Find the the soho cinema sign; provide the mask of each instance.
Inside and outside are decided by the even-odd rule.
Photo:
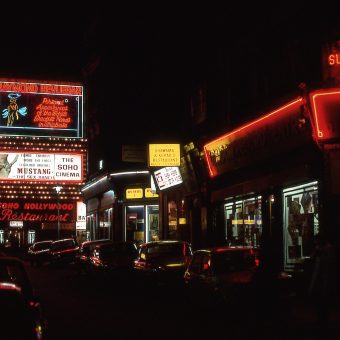
[[[0,153],[0,180],[11,180],[46,181],[81,182],[83,179],[83,160],[81,154],[69,154],[47,153]]]
[[[59,211],[59,220],[62,222],[72,222],[75,218],[75,203],[69,202],[62,203],[30,202],[0,202],[0,221],[23,221],[50,222],[54,222],[58,220],[58,209]]]

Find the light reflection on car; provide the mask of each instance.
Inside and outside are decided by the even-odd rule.
[[[47,240],[43,241],[39,241],[32,244],[28,249],[27,254],[27,258],[32,266],[35,265],[41,265],[45,263],[45,262],[49,260],[49,254],[51,245],[53,241],[54,240]]]
[[[183,283],[183,276],[185,269],[191,258],[192,252],[191,244],[189,242],[177,240],[161,240],[159,241],[151,241],[140,245],[138,255],[134,265],[135,270],[141,274],[145,278],[153,280],[155,282],[163,284],[169,282],[174,282]]]
[[[250,293],[257,269],[258,265],[258,261],[252,248],[242,247],[217,247],[213,248],[196,250],[184,274],[184,282],[198,298],[205,299],[212,301],[225,301],[231,303],[236,303],[246,299],[246,295]]]
[[[47,328],[47,324],[42,312],[41,304],[34,291],[23,263],[17,258],[4,256],[0,258],[0,304],[1,312],[0,325],[1,333],[0,338],[21,339],[43,339]]]

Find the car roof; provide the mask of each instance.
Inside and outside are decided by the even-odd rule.
[[[157,241],[151,241],[141,244],[141,246],[153,246],[169,244],[188,244],[188,242],[187,241],[179,240],[161,240]]]
[[[67,239],[62,239],[53,241],[53,243],[60,243],[70,241],[72,240],[74,242],[76,241],[72,238],[65,238]]]
[[[51,243],[55,241],[53,240],[46,240],[42,241],[38,241],[33,243],[35,245],[36,244]]]
[[[97,248],[103,248],[118,245],[134,245],[136,244],[132,241],[110,241],[108,242],[101,242],[94,247]]]
[[[113,242],[109,239],[99,239],[95,240],[91,240],[82,242],[81,246],[83,247],[83,246],[99,243],[103,243],[108,242],[106,243]]]
[[[222,246],[218,247],[218,246],[216,247],[212,247],[208,248],[200,249],[195,250],[194,253],[203,252],[215,253],[230,252],[250,252],[250,253],[254,252],[254,249],[251,247],[234,247]]]

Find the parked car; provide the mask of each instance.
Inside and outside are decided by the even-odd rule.
[[[91,256],[96,245],[106,243],[108,243],[113,242],[109,239],[98,239],[96,240],[92,240],[83,242],[80,246],[79,251],[79,252],[76,257],[76,263],[80,273],[88,273],[91,262],[90,256]]]
[[[17,258],[15,258],[5,256],[0,258],[0,294],[1,316],[0,320],[1,338],[8,339],[44,339],[47,328],[47,323],[42,311],[41,305],[32,286],[24,265],[22,261]]]
[[[104,242],[96,245],[90,257],[92,271],[94,272],[125,271],[131,271],[134,265],[134,261],[137,256],[137,247],[135,242],[124,241],[126,242],[112,242],[108,243]]]
[[[183,275],[186,267],[192,256],[192,249],[191,244],[185,241],[175,240],[162,240],[158,241],[151,241],[140,245],[137,259],[134,264],[134,269],[148,279],[150,279],[157,283],[162,284],[169,282],[177,282],[179,283],[183,281]]]
[[[49,253],[49,260],[51,264],[64,263],[72,263],[76,261],[76,257],[79,251],[79,247],[75,240],[72,238],[68,238],[66,239],[58,240],[52,242]]]
[[[54,240],[44,240],[46,241],[41,241],[33,243],[28,249],[27,256],[27,258],[31,265],[41,265],[45,263],[45,262],[49,260],[49,254],[51,245],[53,241]]]
[[[264,280],[269,280],[269,276],[263,275],[259,268],[259,260],[256,252],[253,248],[247,247],[215,247],[206,249],[196,250],[184,274],[184,281],[189,290],[190,295],[204,302],[219,302],[228,303],[235,306],[241,306],[245,303],[247,305],[256,301],[260,301],[256,294],[260,294],[260,287]],[[274,282],[270,282],[278,287],[281,282],[291,277],[280,272],[275,275]]]

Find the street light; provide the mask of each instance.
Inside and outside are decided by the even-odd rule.
[[[61,186],[57,186],[53,188],[56,190],[57,194],[57,209],[58,213],[57,228],[58,236],[57,238],[59,241],[60,237],[60,210],[59,195],[62,188]]]

